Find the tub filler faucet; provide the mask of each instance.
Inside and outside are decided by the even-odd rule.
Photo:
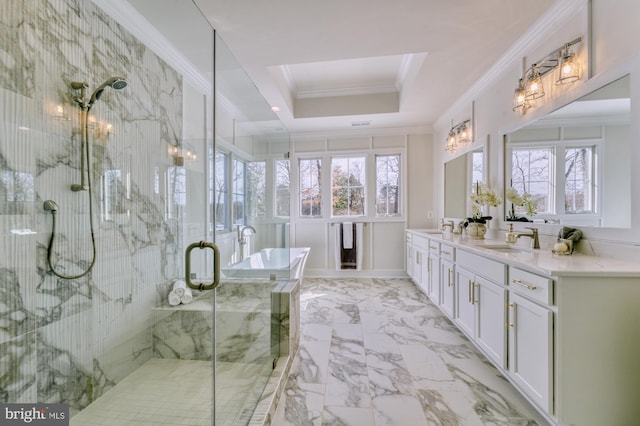
[[[255,228],[251,226],[245,226],[237,225],[237,237],[239,248],[239,259],[241,262],[244,258],[244,248],[247,243],[247,235],[246,231],[248,231],[252,234],[255,234],[256,232]]]

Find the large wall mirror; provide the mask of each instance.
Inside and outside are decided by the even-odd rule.
[[[468,205],[471,192],[474,185],[485,181],[484,150],[482,146],[457,157],[445,163],[445,177],[444,216],[450,218],[463,218],[469,215],[470,208]]]
[[[631,148],[630,115],[630,76],[625,76],[580,98],[521,129],[507,135],[505,150],[505,221],[538,221],[574,226],[621,228],[631,228]],[[533,201],[534,214],[523,205],[515,205],[509,199],[521,202],[523,197]]]

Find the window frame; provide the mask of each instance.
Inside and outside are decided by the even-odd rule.
[[[406,165],[407,157],[405,146],[337,151],[317,151],[297,152],[291,156],[291,174],[296,177],[292,187],[292,204],[293,220],[297,222],[336,222],[352,218],[357,221],[366,222],[402,222],[406,221],[407,208],[406,204],[408,187],[407,169]],[[331,211],[331,157],[354,157],[360,156],[365,156],[366,178],[365,192],[367,190],[367,198],[364,216],[334,216],[326,213]],[[376,156],[389,156],[397,154],[400,158],[399,214],[385,216],[376,214],[376,197],[368,195],[376,192]],[[309,159],[321,159],[322,163],[321,182],[321,205],[322,215],[317,217],[301,216],[299,169],[300,160],[307,160]]]
[[[601,198],[600,190],[602,183],[601,165],[603,153],[602,139],[573,139],[571,140],[531,141],[522,142],[518,141],[510,141],[505,155],[506,169],[510,173],[505,177],[511,181],[512,177],[512,158],[513,150],[551,148],[553,152],[553,159],[550,172],[553,191],[551,202],[553,209],[549,212],[544,212],[536,214],[535,218],[540,219],[558,220],[562,223],[565,219],[570,218],[584,220],[601,220]],[[592,211],[583,213],[566,212],[565,207],[565,193],[566,183],[565,176],[566,154],[567,149],[592,148],[592,168],[590,172],[592,177],[590,186],[592,194]]]

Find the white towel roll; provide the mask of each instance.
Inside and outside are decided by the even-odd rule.
[[[185,291],[187,288],[186,282],[183,280],[176,280],[173,285],[173,287],[172,291],[173,291],[180,297],[182,297],[185,293]]]
[[[168,302],[171,306],[175,306],[180,304],[181,302],[181,297],[176,294],[175,291],[171,290],[173,291],[169,292],[168,298]]]
[[[190,288],[186,288],[184,294],[182,295],[180,299],[182,304],[186,304],[190,303],[193,299],[193,296],[192,291]]]

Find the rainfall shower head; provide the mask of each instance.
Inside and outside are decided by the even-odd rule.
[[[99,86],[93,93],[90,98],[89,102],[86,107],[90,108],[96,101],[98,101],[107,87],[110,87],[115,90],[120,90],[124,89],[127,85],[127,81],[121,77],[112,77]]]

